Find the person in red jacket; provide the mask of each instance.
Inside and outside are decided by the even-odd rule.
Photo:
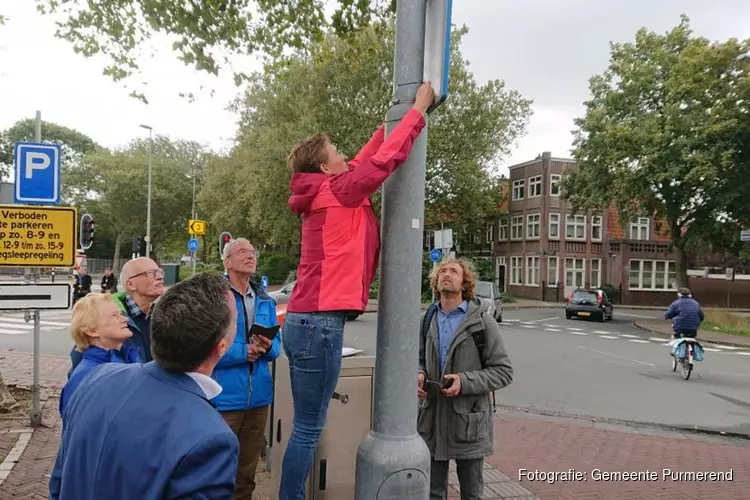
[[[382,125],[349,165],[324,134],[316,134],[295,145],[287,161],[292,171],[290,209],[302,217],[301,257],[297,272],[297,280],[289,302],[283,328],[283,346],[289,362],[294,408],[293,428],[283,461],[279,500],[305,500],[305,484],[319,438],[324,426],[329,404],[340,374],[344,324],[348,312],[365,310],[378,262],[380,239],[378,223],[369,198],[407,158],[416,139],[426,124],[426,111],[434,101],[434,91],[428,81],[417,90],[414,104],[386,139]]]

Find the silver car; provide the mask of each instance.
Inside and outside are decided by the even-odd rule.
[[[483,301],[489,303],[489,311],[498,323],[502,322],[503,306],[501,295],[497,286],[495,283],[488,281],[478,281],[476,287],[476,295]]]

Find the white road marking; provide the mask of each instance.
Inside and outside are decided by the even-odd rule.
[[[626,334],[618,334],[622,337],[630,339],[635,339],[640,338],[640,337],[636,335]]]
[[[548,321],[552,320],[559,319],[558,317],[551,317],[553,318],[548,318],[532,320],[527,321],[524,323],[530,323],[530,324]]]
[[[733,354],[736,354],[746,356],[750,356],[750,352],[736,352]]]
[[[567,327],[567,330],[572,331],[581,331],[583,330],[579,328]]]
[[[571,331],[567,333],[576,335],[580,335],[585,336],[589,335],[588,333],[579,331]]]
[[[544,325],[542,325],[548,328],[563,328],[560,325],[548,324]]]
[[[559,332],[561,331],[560,329],[550,328],[545,328],[545,331],[555,332]]]
[[[596,334],[610,335],[614,332],[612,332],[601,330],[596,330],[592,332]]]
[[[604,335],[597,335],[601,338],[608,339],[616,339],[619,337],[614,336]]]
[[[40,325],[45,326],[65,327],[69,327],[70,323],[57,322],[49,321],[40,321]],[[6,317],[1,319],[4,324],[5,322],[26,324],[33,325],[33,322],[26,323],[25,319],[19,318]]]
[[[618,316],[623,316],[636,318],[641,319],[659,319],[659,317],[653,316],[647,316],[643,315],[631,314],[621,312],[617,311]]]
[[[705,347],[704,350],[704,351],[709,352],[723,352],[719,349]]]
[[[20,335],[32,333],[32,331],[30,330],[12,330],[1,328],[0,329],[0,334],[16,335]]]
[[[613,354],[602,351],[597,350],[588,348],[584,346],[579,346],[579,348],[593,352],[609,356],[615,358],[629,361],[647,366],[656,367],[654,364],[645,362],[635,359],[627,357],[618,356]]]
[[[649,343],[651,342],[647,340],[635,339],[629,339],[630,342],[641,343]]]
[[[656,342],[666,342],[668,343],[670,341],[666,341],[666,339],[662,337],[649,337],[649,340]]]
[[[531,329],[535,328],[535,325],[531,325],[521,324],[520,326],[524,328]]]
[[[730,346],[717,344],[715,346],[718,348],[726,350],[739,350],[739,348],[734,346]]]

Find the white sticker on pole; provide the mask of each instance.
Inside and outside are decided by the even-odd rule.
[[[435,104],[427,111],[431,111],[447,99],[450,59],[452,0],[427,0],[426,5],[424,61],[424,80],[430,81],[435,91]]]

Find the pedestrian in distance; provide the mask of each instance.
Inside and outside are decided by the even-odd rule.
[[[100,286],[102,293],[108,293],[113,294],[117,292],[117,278],[112,272],[110,268],[105,268],[103,277],[102,278]]]
[[[69,329],[77,350],[82,354],[82,361],[77,365],[70,378],[62,389],[59,408],[62,416],[68,402],[82,381],[99,365],[105,363],[141,363],[138,349],[132,346],[123,346],[124,342],[132,336],[132,332],[128,327],[127,319],[121,312],[108,294],[90,294],[77,302],[73,309],[71,323]]]
[[[431,272],[431,286],[439,302],[430,306],[422,316],[420,338],[418,384],[418,396],[421,401],[416,428],[431,451],[430,500],[445,500],[450,460],[455,460],[462,500],[481,500],[483,493],[483,472],[484,458],[494,453],[494,424],[490,394],[512,383],[513,370],[502,340],[499,325],[489,312],[489,305],[476,297],[477,276],[471,264],[463,259],[447,259],[440,262]]]
[[[183,499],[230,500],[235,486],[239,446],[236,436],[210,402],[223,390],[211,376],[216,364],[233,344],[236,325],[235,299],[226,280],[220,276],[201,274],[170,287],[152,313],[151,345],[154,361],[144,364],[104,364],[88,375],[68,403],[59,450],[50,479],[50,499],[55,500],[172,500]]]
[[[90,293],[91,293],[92,281],[91,276],[87,274],[87,271],[85,267],[81,267],[77,276],[74,284],[73,299],[74,306],[76,302]]]
[[[267,328],[277,326],[276,304],[260,285],[250,280],[257,268],[258,252],[249,241],[243,238],[231,240],[224,246],[222,255],[227,279],[234,298],[237,311],[236,330],[234,341],[219,362],[213,373],[213,377],[224,389],[213,401],[217,409],[238,438],[240,446],[239,462],[233,499],[251,499],[256,486],[255,477],[257,466],[260,460],[269,407],[273,400],[273,383],[269,363],[277,358],[281,349],[281,339],[278,333],[272,340],[260,335],[251,335],[250,331],[253,323]]]
[[[283,347],[289,362],[294,408],[293,428],[283,460],[279,500],[304,500],[306,480],[313,461],[314,452],[324,426],[330,401],[340,375],[344,328],[347,313],[365,311],[369,297],[369,290],[377,268],[380,242],[378,223],[369,198],[397,168],[405,162],[417,137],[425,126],[427,108],[434,103],[434,91],[428,81],[417,90],[414,104],[386,139],[383,125],[349,164],[339,153],[328,136],[319,132],[295,145],[288,158],[288,165],[292,172],[290,209],[302,219],[301,254],[296,283],[289,302],[283,328]]]
[[[120,282],[124,285],[125,290],[111,296],[113,301],[126,317],[130,329],[133,335],[124,344],[138,349],[139,358],[144,362],[151,361],[150,334],[151,310],[155,302],[164,292],[164,274],[153,259],[145,257],[140,257],[126,262],[122,269]],[[76,367],[82,360],[82,353],[74,347],[70,354],[72,367],[68,373],[68,379]]]

